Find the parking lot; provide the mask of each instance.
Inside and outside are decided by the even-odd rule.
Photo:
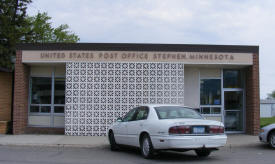
[[[274,164],[274,160],[275,150],[270,149],[267,145],[262,144],[258,142],[246,144],[240,146],[236,145],[228,145],[213,153],[207,158],[198,158],[193,151],[181,153],[173,152],[163,152],[156,156],[155,159],[147,160],[142,158],[138,150],[130,148],[125,148],[119,151],[115,152],[110,151],[108,145],[86,148],[68,147],[58,146],[60,147],[37,146],[0,146],[0,164],[11,164],[13,163],[28,164],[38,163],[43,164],[61,164],[65,163],[74,164],[84,164],[88,163],[101,164],[107,164],[114,163],[121,164],[125,163],[134,164],[159,163],[222,163],[228,163],[232,164],[237,163],[246,164],[244,163],[255,164],[263,163],[266,164]]]

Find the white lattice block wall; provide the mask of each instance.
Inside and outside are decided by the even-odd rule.
[[[119,117],[121,117],[126,114],[129,110],[138,105],[147,104],[183,104],[184,100],[184,64],[180,63],[135,63],[121,62],[117,63],[109,62],[71,62],[66,64],[66,97],[65,120],[65,135],[79,135],[84,136],[88,135],[95,136],[101,136],[106,135],[107,128]]]

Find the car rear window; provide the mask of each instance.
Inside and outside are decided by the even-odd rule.
[[[159,107],[155,107],[155,109],[159,119],[170,119],[185,118],[198,119],[202,119],[202,117],[199,113],[194,110],[190,108],[183,107],[177,106],[163,106]]]

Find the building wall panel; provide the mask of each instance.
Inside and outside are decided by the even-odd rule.
[[[197,68],[193,68],[193,67],[191,68],[185,68],[184,73],[184,96],[184,105],[195,108],[199,108],[200,106],[200,100],[199,75],[199,69]]]
[[[128,111],[136,106],[144,104],[184,104],[184,64],[178,63],[138,63],[122,62],[118,63],[104,62],[71,62],[66,64],[66,98],[65,121],[65,135],[79,135],[83,136],[87,135],[96,136],[104,136],[108,127],[119,117],[124,116]]]
[[[28,119],[28,125],[33,126],[44,126],[49,127],[51,123],[50,117],[48,116],[29,116]]]
[[[53,68],[54,67],[46,66],[31,66],[30,69],[30,75],[33,76],[47,77],[51,77],[52,72]]]
[[[200,69],[200,78],[220,78],[221,76],[221,69],[219,68],[202,68],[204,69]]]

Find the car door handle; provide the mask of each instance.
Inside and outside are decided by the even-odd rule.
[[[140,124],[138,125],[142,127],[143,125],[144,124]]]

